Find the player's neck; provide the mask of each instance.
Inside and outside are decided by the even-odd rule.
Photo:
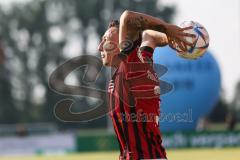
[[[120,63],[121,63],[122,60],[117,56],[115,56],[112,61],[112,62],[111,66],[115,68],[118,68]]]

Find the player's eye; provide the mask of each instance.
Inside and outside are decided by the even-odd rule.
[[[104,50],[108,51],[112,51],[116,49],[117,46],[114,42],[110,41],[106,41],[103,45]]]
[[[106,42],[106,37],[104,35],[102,38],[103,43],[105,40]]]

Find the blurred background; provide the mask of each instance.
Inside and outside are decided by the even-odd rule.
[[[80,55],[94,55],[99,57],[97,46],[111,19],[118,19],[122,12],[127,9],[152,15],[178,25],[185,20],[194,20],[204,25],[208,30],[210,37],[210,47],[205,56],[198,60],[194,61],[185,60],[179,57],[169,47],[157,48],[154,53],[154,62],[166,66],[169,71],[159,78],[174,85],[174,90],[162,96],[160,126],[163,136],[163,141],[170,159],[191,159],[193,155],[203,155],[210,159],[219,156],[223,159],[240,158],[240,62],[240,2],[236,0],[229,1],[225,0],[200,1],[182,0],[90,0],[86,1],[80,0],[7,0],[0,0],[0,159],[42,159],[46,159],[52,156],[62,159],[118,159],[118,145],[108,115],[89,122],[62,122],[54,116],[54,107],[57,102],[66,97],[51,90],[48,85],[49,76],[59,65],[70,59]],[[96,106],[100,100],[78,96],[68,96],[76,101],[72,108],[73,112],[86,111]],[[82,84],[82,77],[85,72],[83,68],[79,68],[70,74],[65,80],[65,84],[76,85]],[[96,88],[105,90],[110,77],[108,69],[103,68],[99,78],[94,85]]]

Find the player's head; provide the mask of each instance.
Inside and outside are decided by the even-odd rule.
[[[101,53],[101,57],[102,59],[103,65],[108,66],[114,66],[114,56],[120,52],[118,45],[119,39],[119,21],[115,20],[114,20],[110,22],[107,30],[102,37],[101,41],[98,47],[98,49]]]

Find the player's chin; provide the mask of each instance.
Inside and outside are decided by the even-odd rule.
[[[110,63],[108,61],[102,60],[104,66],[110,66]]]

